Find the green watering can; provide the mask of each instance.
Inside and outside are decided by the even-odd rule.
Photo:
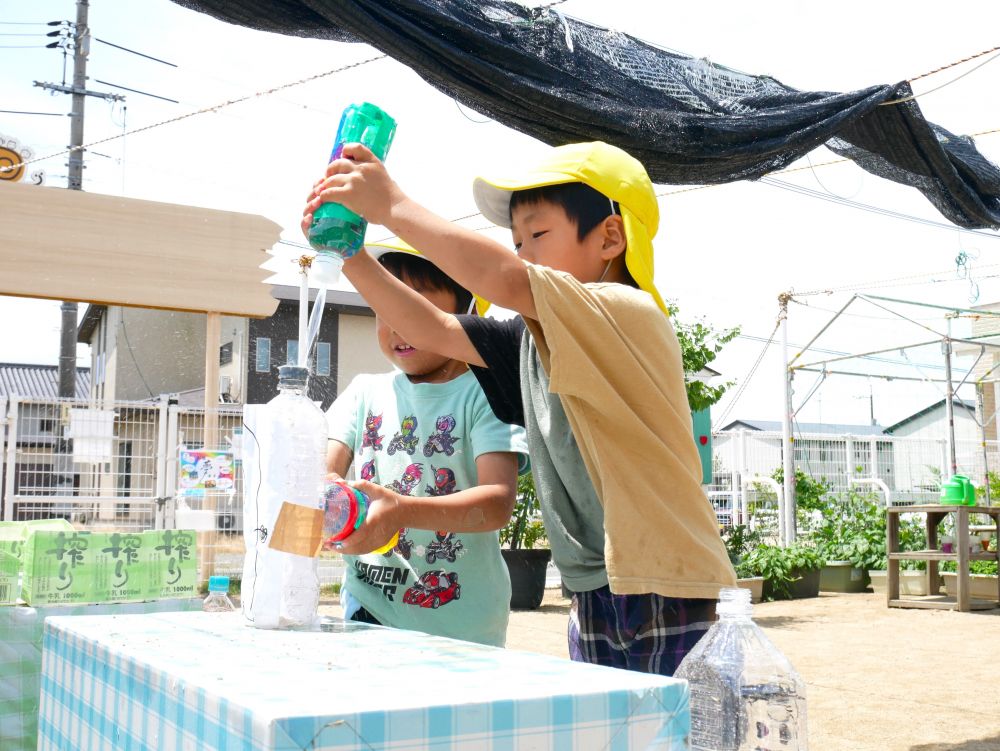
[[[976,504],[975,489],[971,481],[968,477],[957,474],[942,484],[940,500],[942,504],[955,505],[966,505],[973,506]]]

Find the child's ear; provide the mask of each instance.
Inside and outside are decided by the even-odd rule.
[[[601,258],[605,260],[609,260],[616,257],[624,252],[626,248],[626,239],[624,229],[623,218],[619,215],[611,215],[605,219],[601,226],[603,237],[603,241],[601,254]]]

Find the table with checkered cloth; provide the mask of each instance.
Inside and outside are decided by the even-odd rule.
[[[39,607],[16,606],[0,607],[0,750],[5,751],[34,751],[37,747],[37,727],[42,658],[43,625],[45,617],[108,614],[129,614],[173,610],[201,609],[201,599],[176,599],[139,603]]]
[[[490,647],[412,632],[328,619],[321,630],[304,632],[258,630],[245,626],[239,614],[187,613],[47,620],[44,647],[39,751],[97,748],[268,751],[354,749],[482,749],[488,751],[507,749],[685,749],[689,726],[688,689],[685,681],[571,662],[565,659]]]

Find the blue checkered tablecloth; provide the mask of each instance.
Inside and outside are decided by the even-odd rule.
[[[0,607],[0,751],[34,751],[37,747],[37,732],[42,660],[43,627],[45,619],[52,616],[69,617],[99,614],[131,614],[170,610],[201,609],[201,599],[172,599],[138,603],[30,607],[24,605]]]
[[[266,631],[246,627],[238,614],[182,613],[49,619],[45,630],[38,751],[96,749],[269,751],[353,749],[481,749],[485,751],[544,749],[575,751],[635,749],[685,749],[689,723],[687,683],[683,681],[570,662],[563,659],[331,619],[322,630],[310,632]]]

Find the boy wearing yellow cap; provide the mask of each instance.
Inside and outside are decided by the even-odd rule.
[[[305,228],[319,203],[336,200],[419,247],[434,248],[427,256],[443,271],[479,296],[520,313],[512,322],[447,315],[430,309],[364,259],[346,261],[344,271],[360,293],[412,343],[470,363],[499,418],[525,425],[535,481],[553,557],[567,587],[574,592],[569,628],[569,652],[574,659],[669,675],[709,626],[720,587],[735,586],[735,576],[718,534],[715,515],[700,486],[700,463],[693,440],[679,345],[653,281],[652,239],[658,226],[658,205],[643,165],[619,149],[600,142],[562,146],[513,177],[475,180],[473,192],[481,212],[494,223],[511,228],[517,255],[481,235],[457,227],[415,203],[390,179],[383,166],[365,147],[350,145],[314,189],[304,215]]]

